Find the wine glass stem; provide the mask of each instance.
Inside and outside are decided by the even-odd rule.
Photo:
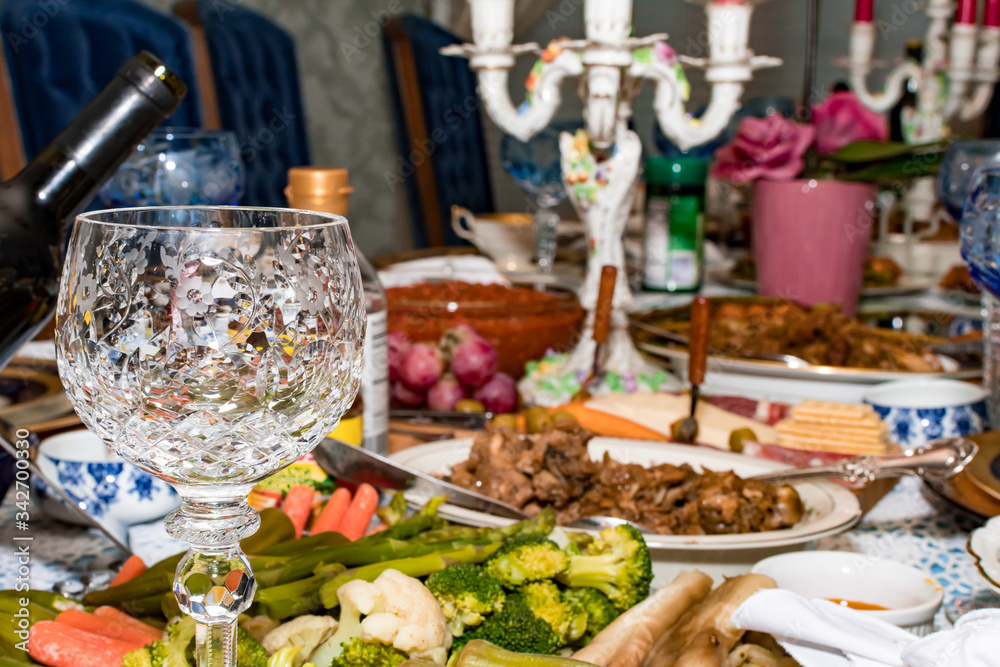
[[[535,214],[534,227],[539,268],[542,273],[551,273],[554,265],[557,243],[557,226],[559,219],[558,215],[550,208],[542,207]]]
[[[231,621],[222,623],[196,623],[196,661],[197,667],[236,667],[236,641],[237,621]]]

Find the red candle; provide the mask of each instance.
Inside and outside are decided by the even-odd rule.
[[[977,4],[976,0],[958,0],[958,9],[955,21],[958,24],[975,24],[977,16]]]
[[[990,27],[996,27],[1000,26],[1000,0],[987,0],[985,15],[984,20],[984,25]]]
[[[856,0],[855,15],[855,22],[860,22],[871,23],[873,20],[873,8],[874,0]]]

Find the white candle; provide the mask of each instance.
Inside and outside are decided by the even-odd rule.
[[[477,46],[484,50],[493,51],[505,50],[513,42],[514,15],[514,8],[515,0],[469,0],[470,5],[473,40]]]
[[[593,41],[606,44],[621,44],[629,37],[632,26],[632,0],[585,0],[585,21],[587,38]]]

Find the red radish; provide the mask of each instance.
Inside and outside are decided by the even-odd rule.
[[[352,496],[348,489],[342,487],[337,489],[331,496],[318,519],[315,521],[311,529],[313,535],[325,532],[337,531],[351,502]]]
[[[49,667],[109,667],[121,665],[124,655],[144,645],[105,637],[53,621],[38,621],[31,627],[28,643],[29,655],[37,661]]]
[[[338,532],[353,541],[358,539],[366,533],[372,518],[378,505],[379,496],[377,490],[369,484],[361,484],[357,490],[351,503],[343,519],[340,524]]]
[[[464,341],[454,348],[451,359],[452,371],[459,381],[471,387],[478,387],[484,384],[496,373],[498,364],[498,352],[489,342],[479,338]]]
[[[432,410],[450,411],[453,410],[457,402],[467,397],[465,390],[454,376],[449,374],[445,374],[427,391],[427,406]]]
[[[296,529],[296,538],[300,537],[311,514],[312,504],[315,493],[313,486],[301,484],[293,487],[287,492],[281,508],[291,520]]]
[[[416,390],[426,390],[436,382],[444,370],[444,362],[441,351],[436,347],[428,343],[415,343],[404,358],[400,367],[400,378],[409,387]]]
[[[161,638],[162,634],[150,626],[145,626],[144,630],[137,630],[115,618],[101,617],[81,610],[71,609],[60,613],[54,618],[57,623],[108,638],[141,645],[146,645]]]
[[[400,405],[408,407],[418,407],[423,405],[426,399],[426,395],[424,392],[413,390],[401,381],[392,383],[390,393],[392,400]]]
[[[439,342],[439,346],[446,359],[450,360],[455,349],[462,343],[468,340],[481,339],[481,335],[472,325],[462,323],[450,328],[444,332]]]
[[[412,346],[411,342],[404,333],[396,331],[388,332],[387,343],[387,356],[389,371],[389,377],[392,382],[400,379],[400,368],[403,359],[409,351]]]
[[[516,408],[518,398],[515,380],[503,372],[497,373],[474,393],[474,398],[483,404],[487,411],[494,413],[504,413],[511,412]]]
[[[115,586],[127,582],[143,573],[147,569],[144,561],[138,556],[132,554],[125,562],[110,584],[110,586]]]
[[[137,632],[140,632],[151,636],[154,640],[162,637],[162,631],[116,608],[108,606],[102,606],[95,609],[93,613],[95,616],[117,622]]]

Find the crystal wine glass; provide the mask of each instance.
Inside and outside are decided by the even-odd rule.
[[[572,132],[581,127],[580,123],[555,122],[524,143],[511,135],[505,135],[501,142],[501,159],[505,168],[536,206],[534,227],[539,268],[544,273],[552,272],[556,250],[558,215],[552,209],[567,196],[561,173],[561,159],[559,136],[562,131]]]
[[[107,207],[123,207],[161,205],[176,206],[218,205],[237,205],[243,197],[246,183],[246,171],[237,137],[232,131],[193,128],[158,128],[142,141],[128,158],[100,190],[99,197]]]
[[[979,169],[1000,166],[1000,141],[986,139],[982,140],[962,140],[951,142],[943,159],[936,183],[937,197],[954,220],[960,220],[964,204],[973,186],[973,179]]]
[[[97,211],[77,217],[63,273],[57,312],[57,351],[60,376],[81,420],[123,458],[172,484],[182,498],[182,506],[165,519],[167,533],[192,545],[177,568],[173,590],[181,609],[197,621],[197,658],[199,667],[235,667],[236,618],[251,605],[256,586],[249,561],[238,543],[259,528],[259,516],[246,502],[254,483],[298,459],[332,430],[354,399],[360,383],[365,323],[364,293],[347,221],[339,216],[282,209],[165,207]]]
[[[991,424],[1000,424],[1000,311],[997,301],[1000,296],[1000,167],[986,167],[978,170],[971,181],[971,188],[960,217],[960,233],[961,253],[967,264],[970,276],[983,291],[983,301],[986,313],[984,324],[984,387],[988,393],[988,404]]]

